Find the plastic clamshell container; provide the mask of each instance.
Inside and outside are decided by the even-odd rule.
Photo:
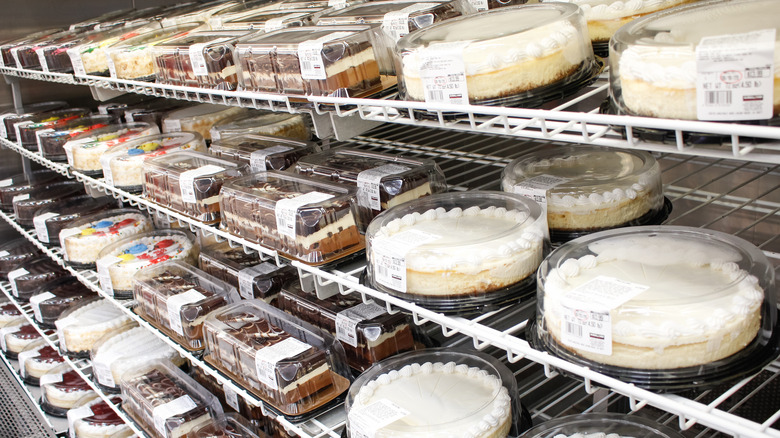
[[[118,396],[114,396],[109,399],[115,406],[111,406],[100,398],[87,401],[80,401],[67,413],[68,423],[74,432],[75,438],[88,438],[90,433],[94,431],[96,427],[105,430],[108,435],[112,438],[129,438],[135,435],[134,431],[125,422],[114,410],[116,406],[121,405],[122,399]]]
[[[17,68],[42,71],[48,71],[48,65],[45,65],[46,59],[44,55],[43,50],[46,46],[60,44],[73,40],[79,34],[85,32],[82,30],[76,31],[68,30],[64,30],[46,37],[29,40],[22,43],[11,48],[10,52],[16,63]],[[67,58],[67,54],[63,51],[63,55]]]
[[[285,283],[298,279],[297,269],[289,265],[278,266],[270,261],[263,261],[257,252],[247,253],[240,247],[231,247],[229,243],[224,242],[214,245],[203,247],[199,257],[200,268],[206,272],[236,287],[242,298],[251,299],[257,298],[269,303],[276,298]]]
[[[44,72],[73,73],[80,75],[89,73],[84,70],[85,66],[81,59],[81,52],[85,50],[91,45],[99,46],[99,42],[103,40],[108,39],[127,33],[130,29],[123,26],[112,28],[91,30],[86,32],[74,33],[68,38],[63,38],[57,41],[42,44],[41,47],[36,49],[40,60],[40,64]],[[96,57],[91,60],[96,63]],[[136,23],[135,27],[139,27]]]
[[[234,48],[236,41],[247,33],[246,31],[195,31],[183,36],[177,37],[166,40],[152,47],[152,52],[155,59],[155,71],[157,82],[172,85],[179,85],[220,90],[235,90],[237,85],[236,69],[234,58]]]
[[[52,259],[44,254],[35,258],[29,260],[21,264],[15,269],[8,273],[8,280],[11,286],[13,296],[19,300],[25,302],[35,293],[41,285],[61,277],[71,276],[71,275]]]
[[[13,211],[16,216],[17,223],[23,227],[34,227],[33,219],[39,209],[54,203],[73,197],[85,195],[83,183],[76,181],[62,181],[35,188],[27,193],[13,197]]]
[[[144,161],[143,165],[145,179],[144,194],[148,199],[206,223],[217,223],[220,218],[220,189],[226,181],[245,175],[249,172],[249,166],[235,161],[222,159],[204,153],[181,151]]]
[[[23,68],[17,64],[16,57],[13,56],[12,51],[15,48],[27,43],[39,40],[45,40],[63,31],[62,27],[53,29],[47,29],[12,40],[0,43],[0,67]]]
[[[214,142],[231,137],[250,134],[268,135],[306,141],[312,138],[306,119],[301,114],[288,114],[259,111],[253,111],[238,118],[225,120],[214,125],[210,130],[211,140]]]
[[[86,302],[81,305],[72,307],[65,311],[55,323],[61,352],[71,357],[88,357],[91,350],[96,342],[108,332],[124,327],[129,328],[135,323],[120,307],[107,299]]]
[[[6,212],[13,212],[13,201],[17,196],[29,193],[36,188],[51,184],[60,181],[66,181],[67,178],[54,171],[45,169],[33,171],[28,174],[21,173],[5,179],[0,180],[0,209]]]
[[[518,290],[532,289],[536,269],[542,261],[548,244],[546,222],[539,204],[532,200],[515,194],[485,191],[436,194],[399,205],[382,213],[371,222],[366,233],[368,266],[367,271],[368,277],[375,287],[392,295],[450,313],[468,309],[479,310],[479,305],[494,304],[517,297]]]
[[[78,404],[79,401],[99,399],[98,395],[81,375],[68,364],[61,364],[40,377],[41,398],[40,403],[42,410],[50,415],[57,417],[67,417],[67,412]]]
[[[193,103],[182,101],[174,101],[167,99],[156,99],[143,105],[140,105],[134,108],[128,108],[124,113],[124,119],[126,123],[139,122],[143,122],[157,125],[163,132],[163,119],[170,113],[179,109],[197,105]]]
[[[253,424],[260,426],[266,424],[267,418],[263,411],[266,407],[252,406],[247,400],[228,389],[226,394],[225,387],[211,375],[206,373],[202,368],[194,367],[190,373],[191,377],[205,388],[209,392],[218,398],[223,407],[228,406],[240,414],[245,418],[251,420]]]
[[[158,28],[159,25],[148,22],[139,22],[137,23],[116,28],[108,32],[88,38],[84,41],[77,44],[67,50],[67,54],[70,58],[74,74],[78,76],[88,75],[95,76],[109,76],[109,67],[108,48],[125,40],[134,38],[144,33],[150,28]]]
[[[234,160],[250,165],[252,173],[269,170],[286,170],[292,166],[302,157],[319,151],[320,147],[316,142],[296,140],[280,137],[252,134],[246,134],[226,138],[212,143],[209,152],[217,157]]]
[[[236,49],[240,72],[239,81],[244,90],[299,95],[353,97],[363,97],[382,90],[379,63],[388,64],[381,59],[385,54],[377,41],[376,28],[369,26],[319,26],[286,28],[243,40],[237,44]]]
[[[204,349],[202,329],[202,324],[206,314],[240,299],[236,288],[196,268],[179,261],[170,261],[142,270],[133,277],[133,295],[138,304],[135,311],[145,319],[168,334],[179,343],[191,350],[199,350]]]
[[[194,438],[232,438],[236,437],[251,438],[269,438],[269,436],[251,423],[246,419],[238,414],[230,412],[226,414],[224,423],[216,420],[210,422],[193,430],[190,435]]]
[[[373,302],[364,303],[359,295],[337,295],[324,299],[318,299],[314,292],[304,292],[300,286],[300,282],[291,282],[286,284],[280,293],[275,306],[329,333],[341,342],[346,354],[348,364],[353,368],[362,372],[378,361],[402,352],[416,349],[412,323],[408,316],[402,313],[388,314],[384,307]]]
[[[580,145],[576,146],[558,146],[526,153],[508,164],[502,174],[502,189],[506,192],[515,193],[530,197],[536,196],[546,204],[548,226],[552,234],[559,231],[566,233],[585,233],[627,225],[641,225],[656,216],[664,206],[660,166],[652,155],[646,151],[621,150]]]
[[[222,23],[221,29],[226,30],[248,30],[270,32],[283,28],[305,26],[310,26],[315,24],[324,11],[314,8],[306,9],[272,10],[259,11],[249,15],[244,15],[227,20]]]
[[[25,236],[12,240],[0,245],[0,276],[6,278],[8,273],[16,269],[19,265],[40,255],[41,251],[30,241]]]
[[[200,134],[193,132],[179,132],[166,134],[158,134],[142,137],[113,148],[102,155],[100,161],[105,181],[113,186],[129,192],[139,192],[143,191],[144,181],[143,162],[148,159],[179,151],[186,150],[196,152],[206,152],[206,147],[204,139]]]
[[[131,236],[150,231],[154,228],[151,219],[144,213],[136,209],[113,209],[83,216],[74,221],[59,232],[59,242],[62,249],[66,263],[70,266],[81,269],[94,269],[98,255],[103,248],[117,241]]]
[[[72,138],[82,133],[91,131],[108,126],[116,119],[112,116],[108,115],[94,115],[73,120],[61,126],[51,129],[37,130],[36,134],[39,153],[45,158],[54,161],[66,161],[67,159],[63,146]]]
[[[456,104],[518,105],[533,101],[539,106],[543,101],[560,97],[561,92],[585,85],[597,66],[587,32],[586,22],[580,9],[574,4],[550,3],[525,5],[453,18],[424,28],[398,41],[396,48],[396,71],[398,75],[399,96],[407,100]],[[430,61],[443,56],[450,58],[461,68],[446,68]],[[449,75],[442,81],[442,70]]]
[[[443,172],[433,160],[413,158],[344,148],[336,148],[300,158],[293,168],[296,173],[308,176],[329,179],[336,182],[347,184],[356,188],[358,204],[363,211],[367,222],[381,212],[396,205],[425,196],[446,191],[447,187]]]
[[[26,318],[21,317],[0,329],[0,348],[5,353],[6,358],[16,360],[18,354],[35,345],[43,345],[45,342],[40,334],[39,329],[27,322]]]
[[[64,125],[73,120],[86,117],[90,114],[90,110],[85,108],[69,108],[55,110],[38,114],[27,120],[14,124],[17,143],[26,149],[34,151],[38,151],[37,140],[37,131],[49,129],[56,129]]]
[[[517,393],[517,384],[513,374],[504,364],[484,353],[453,349],[431,349],[429,350],[403,353],[380,362],[359,376],[351,387],[345,404],[347,413],[347,437],[358,437],[374,428],[379,436],[401,436],[409,438],[439,436],[516,436],[529,425],[524,424],[521,416],[522,406]],[[384,404],[391,414],[387,422],[380,427],[367,421],[372,409],[382,409]],[[431,415],[432,406],[437,406],[436,415]]]
[[[573,436],[578,435],[588,436],[602,433],[608,436],[626,436],[654,438],[682,438],[682,434],[668,426],[640,416],[615,413],[588,413],[584,414],[569,415],[548,420],[524,432],[520,437],[525,438],[552,438],[556,436]]]
[[[257,0],[232,1],[228,6],[210,15],[206,21],[209,28],[213,30],[222,30],[225,21],[235,18],[253,14],[257,12],[269,9],[276,9],[277,1]]]
[[[737,65],[718,63],[715,68],[697,60],[699,56],[709,59],[707,52],[697,56],[697,51],[706,51],[709,44],[717,54],[732,51],[739,53],[754,49],[770,56],[780,48],[780,4],[769,0],[740,0],[736,1],[701,1],[678,8],[673,8],[635,20],[616,32],[610,43],[610,96],[613,107],[620,114],[674,119],[728,121],[769,119],[780,115],[780,70],[771,71],[764,60]],[[741,38],[728,38],[732,35],[742,35],[759,30],[765,31],[763,37],[751,36],[743,46],[737,43]],[[771,92],[762,102],[749,97]],[[753,86],[759,81],[764,81],[761,92]],[[721,72],[733,68],[728,74]],[[722,42],[717,41],[717,37],[723,38]]]
[[[34,343],[30,345],[17,355],[20,376],[25,383],[34,386],[39,386],[39,380],[41,376],[64,363],[64,358],[60,355],[56,349],[45,343]]]
[[[363,227],[354,189],[343,185],[282,172],[269,171],[230,181],[223,186],[220,201],[223,214],[222,227],[236,235],[278,251],[288,257],[308,264],[319,265],[354,253],[364,248],[364,239],[361,233]]]
[[[96,293],[78,281],[74,281],[74,277],[64,276],[43,284],[34,292],[29,301],[35,320],[41,325],[48,328],[53,328],[56,320],[65,312],[73,306],[77,306],[89,299],[96,297]]]
[[[196,132],[202,135],[205,140],[211,140],[210,133],[211,127],[223,120],[233,117],[237,117],[250,111],[244,108],[228,107],[219,105],[205,104],[186,107],[168,113],[164,118],[162,122],[163,132],[166,133],[186,131]]]
[[[98,175],[103,171],[99,161],[102,154],[119,145],[137,138],[160,133],[157,125],[140,122],[132,122],[134,123],[115,124],[78,135],[63,146],[67,155],[68,162],[73,169],[89,175]]]
[[[82,195],[58,201],[43,207],[36,212],[33,221],[34,226],[38,240],[45,245],[50,246],[57,246],[61,243],[58,238],[61,230],[70,226],[70,224],[82,217],[95,213],[111,209],[117,207],[117,202],[113,197],[105,196],[98,198],[94,198],[88,195]]]
[[[109,72],[112,78],[141,81],[151,81],[155,79],[153,47],[158,44],[169,39],[185,36],[192,31],[201,27],[203,23],[188,23],[150,30],[112,45],[106,49]]]
[[[121,381],[121,391],[124,398],[122,408],[136,423],[140,425],[152,436],[171,438],[186,436],[194,428],[214,419],[221,420],[223,416],[223,410],[215,396],[209,393],[200,385],[170,362],[164,361],[156,361],[137,369],[129,371],[124,374]]]
[[[99,281],[102,289],[116,297],[131,298],[133,289],[133,276],[142,269],[170,260],[182,260],[191,264],[196,263],[199,251],[199,247],[194,236],[187,231],[179,230],[157,230],[128,237],[114,243],[102,249],[96,262]]]
[[[245,300],[209,314],[203,326],[207,351],[206,360],[285,415],[295,417],[304,415],[327,404],[337,398],[349,388],[350,376],[341,344],[330,335],[258,300]]]
[[[14,142],[17,141],[14,125],[25,121],[29,121],[38,114],[67,107],[69,105],[64,101],[51,101],[36,103],[26,105],[17,111],[12,109],[0,115],[0,136]]]
[[[206,24],[211,16],[220,11],[234,6],[240,2],[233,0],[229,1],[218,1],[210,2],[197,6],[194,10],[181,12],[175,15],[164,18],[160,23],[165,27],[176,25],[180,25],[194,22],[198,22]]]

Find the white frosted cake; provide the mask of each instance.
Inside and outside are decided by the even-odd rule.
[[[81,221],[60,231],[60,242],[68,262],[84,265],[94,264],[100,251],[106,246],[123,238],[153,229],[153,225],[147,216],[137,211],[129,212],[124,210],[98,214],[94,221],[90,219],[96,216],[90,216],[88,224]]]
[[[511,397],[499,378],[479,368],[453,362],[443,363],[411,363],[398,370],[393,370],[368,382],[360,388],[349,411],[348,418],[351,432],[360,428],[361,411],[366,412],[379,404],[388,402],[406,411],[407,415],[398,414],[400,418],[375,430],[374,436],[378,438],[403,437],[438,437],[503,438],[509,434],[512,423]]]
[[[64,318],[59,319],[55,323],[58,333],[61,350],[70,353],[78,353],[89,352],[97,340],[107,333],[131,322],[131,318],[110,301],[100,300],[80,307],[69,314]]]
[[[96,399],[85,403],[81,403],[73,409],[68,412],[68,421],[72,426],[75,432],[75,438],[125,438],[135,436],[133,430],[126,424],[122,418],[117,415],[113,408],[101,399]],[[116,396],[111,399],[112,403],[117,405],[121,404],[122,399]]]
[[[756,277],[739,268],[740,253],[709,236],[694,238],[690,232],[670,232],[654,231],[665,227],[643,227],[633,232],[622,232],[600,239],[601,233],[591,235],[587,248],[591,253],[580,257],[556,260],[540,287],[540,300],[543,304],[543,316],[547,330],[556,342],[580,356],[601,363],[629,368],[652,369],[669,369],[699,365],[725,358],[745,348],[755,337],[761,324],[761,307],[765,295]],[[580,325],[570,315],[578,309],[588,309],[608,288],[614,293],[614,288],[625,289],[622,300],[613,304],[608,311],[611,337],[611,350],[588,349],[563,339],[562,335],[578,333],[570,324]],[[583,293],[587,290],[587,303],[573,296]]]
[[[136,122],[131,124],[115,125],[93,131],[84,135],[76,137],[64,145],[68,158],[68,164],[78,171],[96,172],[103,170],[99,160],[102,154],[114,147],[135,138],[159,133],[158,125],[151,125],[147,123]]]

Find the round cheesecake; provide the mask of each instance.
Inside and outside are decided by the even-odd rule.
[[[115,305],[106,300],[99,300],[79,307],[55,322],[60,342],[60,348],[69,355],[77,355],[88,353],[96,342],[107,333],[129,324],[132,319]]]
[[[120,416],[103,400],[94,400],[73,410],[68,414],[69,422],[72,420],[76,438],[124,438],[134,436],[133,432]],[[120,404],[122,399],[115,397],[111,401],[116,404]]]
[[[48,377],[56,378],[53,376],[47,375],[42,377],[41,384],[44,400],[43,404],[48,408],[49,413],[63,415],[67,410],[72,408],[79,401],[88,397],[97,398],[98,396],[90,387],[87,383],[75,370],[63,372],[55,382],[45,383]]]
[[[93,266],[101,250],[110,244],[126,237],[148,231],[153,228],[151,221],[145,214],[129,209],[122,209],[99,213],[83,218],[60,231],[60,241],[67,261],[71,264],[82,266]]]
[[[45,374],[64,362],[64,359],[53,347],[46,345],[37,350],[37,351],[24,361],[26,375],[34,379],[38,379]],[[23,353],[20,353],[20,358]]]

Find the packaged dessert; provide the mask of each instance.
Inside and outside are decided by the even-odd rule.
[[[159,32],[160,26],[146,21],[142,21],[133,24],[129,24],[85,39],[78,42],[67,50],[75,75],[109,76],[110,72],[109,49],[115,45],[121,44],[129,39],[133,39],[148,33],[150,29]]]
[[[388,65],[381,58],[386,54],[373,26],[319,26],[287,28],[245,39],[236,45],[236,58],[239,65],[239,81],[244,90],[294,95],[307,95],[353,97],[363,97],[382,90],[379,64]]]
[[[306,141],[311,139],[311,134],[307,122],[302,115],[270,112],[259,110],[244,113],[241,117],[226,119],[216,124],[209,130],[212,142],[237,136],[250,134],[267,135]]]
[[[101,288],[107,293],[117,298],[132,298],[133,287],[132,280],[135,273],[145,268],[170,260],[182,260],[191,264],[196,263],[199,251],[199,247],[193,235],[187,231],[179,230],[158,230],[127,237],[106,247],[99,253],[96,268]]]
[[[40,187],[60,181],[67,181],[66,177],[52,170],[44,169],[18,174],[6,179],[0,180],[0,209],[5,212],[13,212],[13,201],[16,197],[30,192],[35,188]]]
[[[202,25],[202,23],[187,23],[181,25],[177,25],[150,30],[116,43],[106,49],[109,72],[112,78],[140,81],[152,81],[155,77],[153,47],[167,39],[185,36]]]
[[[122,26],[112,28],[91,30],[86,32],[74,33],[70,36],[42,44],[36,51],[39,57],[41,69],[45,72],[73,73],[81,75],[89,73],[100,73],[92,70],[96,68],[105,67],[105,55],[99,43],[105,40],[111,40],[124,34],[138,25],[129,28]],[[102,54],[103,58],[92,56],[92,52],[98,52],[94,55]],[[86,54],[86,65],[83,59],[82,54]]]
[[[521,416],[522,406],[517,393],[517,385],[514,375],[504,364],[484,353],[453,349],[434,349],[401,354],[380,362],[357,378],[350,390],[345,404],[347,413],[347,436],[355,438],[372,434],[376,436],[401,436],[410,438],[437,436],[467,436],[484,438],[493,437],[516,436],[531,424],[525,424]],[[376,420],[375,414],[382,411],[382,422]]]
[[[25,237],[21,237],[9,241],[4,244],[0,245],[0,276],[5,277],[12,271],[19,267],[23,263],[36,257],[41,255],[41,251],[31,242]]]
[[[242,108],[208,104],[201,104],[194,106],[190,106],[168,113],[163,120],[163,132],[168,133],[186,131],[196,132],[202,135],[204,139],[211,140],[210,134],[210,130],[212,126],[221,121],[231,117],[236,117],[248,111],[247,109]]]
[[[247,253],[241,246],[231,247],[228,241],[211,246],[203,247],[199,257],[199,265],[202,270],[237,288],[240,296],[246,299],[252,299],[257,298],[269,303],[275,300],[283,285],[298,278],[297,269],[289,265],[278,266],[270,261],[263,261],[258,252]]]
[[[56,182],[35,188],[27,193],[20,195],[14,196],[12,203],[16,221],[22,227],[29,228],[34,226],[33,219],[38,210],[51,204],[70,198],[84,195],[84,184],[77,181],[67,180],[66,181]]]
[[[95,300],[72,308],[62,314],[55,324],[59,341],[59,348],[62,353],[71,357],[89,357],[89,354],[95,343],[107,333],[123,327],[129,328],[134,322],[121,307],[106,299]]]
[[[289,27],[310,26],[316,23],[325,10],[314,8],[306,9],[268,10],[259,11],[248,15],[243,15],[225,20],[219,27],[219,29],[236,31],[241,30],[250,30],[268,32]]]
[[[46,328],[54,328],[56,320],[65,312],[74,306],[78,306],[87,301],[97,297],[97,294],[79,281],[74,281],[74,277],[66,276],[41,284],[31,296],[29,300],[32,311],[36,322],[40,326]]]
[[[136,209],[112,209],[84,216],[72,222],[59,232],[59,242],[63,251],[64,259],[68,265],[78,269],[94,269],[98,255],[102,249],[112,243],[125,238],[153,230],[152,220],[144,213]]]
[[[136,326],[127,330],[120,329],[108,333],[95,343],[90,354],[94,381],[104,391],[110,393],[117,393],[121,390],[119,384],[123,374],[128,371],[139,367],[143,364],[156,360],[168,360],[178,366],[182,365],[185,361],[176,350],[147,328]]]
[[[150,135],[159,134],[159,129],[156,125],[140,122],[115,124],[89,132],[83,133],[73,138],[63,146],[67,155],[68,163],[73,169],[87,175],[97,176],[101,174],[102,168],[99,160],[102,154],[110,150],[114,147],[138,138]]]
[[[132,110],[136,108],[143,108],[153,103],[165,100],[165,99],[156,97],[138,94],[123,94],[114,98],[106,100],[97,106],[97,110],[99,114],[110,115],[120,122],[124,120],[124,115],[125,111]]]
[[[349,387],[350,377],[342,345],[330,335],[258,300],[245,300],[210,313],[203,324],[207,353],[205,360],[225,373],[233,380],[245,387],[286,416],[299,417],[325,406],[343,394]]]
[[[117,413],[118,407],[122,401],[120,396],[110,397],[113,407],[100,398],[96,399],[80,401],[71,409],[67,413],[69,432],[73,438],[92,438],[96,437],[127,438],[134,436],[136,434],[132,430]]]
[[[45,343],[35,344],[31,345],[17,355],[17,359],[19,366],[19,373],[25,383],[34,386],[39,386],[39,381],[40,377],[64,363],[65,359],[60,355],[56,349]]]
[[[176,25],[180,25],[186,23],[191,23],[198,22],[206,24],[211,16],[220,11],[232,7],[238,3],[240,3],[234,0],[228,1],[215,1],[209,2],[199,5],[193,10],[179,13],[175,15],[164,18],[160,23],[165,27]]]
[[[236,69],[233,52],[236,41],[248,33],[244,31],[195,31],[186,35],[167,39],[152,47],[152,55],[155,61],[155,71],[157,82],[165,84],[207,88],[219,90],[235,90],[237,85]]]
[[[364,239],[361,233],[363,227],[354,189],[340,184],[276,171],[268,171],[230,181],[223,186],[221,193],[222,227],[236,235],[278,251],[286,257],[314,265],[320,265],[354,253],[364,248]]]
[[[8,41],[0,42],[0,67],[19,68],[23,68],[17,64],[16,58],[12,54],[12,50],[17,47],[23,44],[40,40],[45,40],[65,30],[61,28],[53,28],[44,30]]]
[[[71,276],[68,272],[47,255],[41,255],[19,265],[19,267],[8,273],[8,278],[12,291],[12,295],[21,301],[26,302],[38,289],[42,285],[58,278]]]
[[[71,409],[80,401],[99,399],[98,395],[81,375],[67,364],[62,364],[42,376],[39,380],[42,394],[40,402],[40,406],[45,413],[56,417],[67,418],[67,411]]]
[[[601,67],[595,60],[588,35],[584,16],[576,4],[548,3],[505,8],[450,19],[425,28],[398,42],[396,49],[396,65],[400,98],[431,103],[493,105],[538,106],[545,102],[574,92],[594,79]],[[443,57],[452,61],[438,62]]]
[[[18,325],[24,318],[24,317],[18,307],[14,303],[7,301],[3,301],[5,302],[0,302],[0,328],[11,325],[11,326]]]
[[[567,242],[550,254],[539,268],[536,324],[528,330],[537,347],[601,373],[650,389],[663,390],[698,389],[742,377],[758,370],[767,362],[766,352],[777,348],[777,341],[771,339],[775,325],[775,290],[771,264],[759,249],[738,237],[706,229],[669,226],[646,226],[602,231]]]
[[[208,27],[213,30],[221,30],[226,21],[239,17],[250,15],[267,10],[273,10],[277,9],[278,1],[256,0],[246,0],[235,2],[231,5],[216,12],[208,18],[207,23]]]
[[[122,17],[129,16],[133,11],[133,9],[118,9],[102,14],[99,16],[90,18],[70,25],[68,29],[72,31],[77,30],[83,31],[86,30],[92,30],[102,25],[104,26],[122,19]]]
[[[133,296],[137,303],[136,313],[166,333],[189,350],[197,351],[204,348],[202,326],[206,314],[240,299],[236,288],[196,268],[179,261],[170,261],[141,271],[133,277]]]
[[[200,384],[210,393],[216,396],[224,409],[230,408],[252,422],[252,425],[264,426],[267,421],[266,413],[262,412],[267,408],[264,406],[255,406],[242,397],[238,395],[233,385],[220,383],[214,376],[206,373],[203,368],[193,366],[190,375],[194,380]],[[275,434],[271,436],[278,438]]]
[[[299,159],[293,169],[298,174],[326,179],[356,187],[358,204],[363,211],[367,222],[381,212],[396,205],[431,194],[443,192],[447,190],[443,172],[433,160],[414,158],[343,148],[328,150]]]
[[[507,192],[519,194],[537,200],[546,212],[548,226],[553,241],[564,241],[595,231],[624,226],[658,224],[666,218],[660,167],[651,153],[635,150],[621,150],[582,145],[572,146],[559,146],[525,153],[507,165],[502,174],[502,189]]]
[[[43,48],[50,45],[61,44],[73,40],[80,33],[85,32],[89,30],[81,29],[83,30],[65,30],[40,38],[32,39],[16,45],[9,50],[15,61],[17,68],[48,72],[48,66],[43,52]],[[63,52],[66,58],[68,56]]]
[[[220,218],[219,194],[221,188],[225,182],[249,173],[249,166],[235,161],[222,159],[203,153],[187,151],[181,151],[143,161],[145,179],[144,194],[146,198],[208,224],[218,222]]]
[[[326,0],[281,0],[276,6],[277,8],[282,10],[293,9],[306,9],[308,8],[323,9],[332,7],[338,9],[362,2],[362,0]]]
[[[32,117],[14,124],[14,128],[18,144],[26,149],[33,151],[38,151],[37,138],[36,132],[42,130],[59,128],[72,121],[90,115],[90,110],[86,108],[70,108],[66,109],[61,109],[40,113]]]
[[[682,438],[682,434],[668,426],[640,416],[616,413],[600,413],[590,412],[582,414],[570,415],[555,418],[543,422],[523,433],[522,438],[545,438],[555,436],[591,436],[603,434],[607,436],[640,436],[650,438]]]
[[[780,36],[780,4],[770,0],[713,1],[709,0],[670,9],[633,21],[616,32],[610,44],[610,96],[613,107],[620,114],[676,119],[722,121],[764,120],[777,116],[780,105],[780,68],[772,68],[772,60],[780,44],[776,41]],[[746,53],[763,53],[751,60],[738,63],[731,58],[723,59],[723,53],[736,53],[739,60]]]
[[[372,302],[364,303],[359,294],[343,295],[338,294],[325,299],[318,299],[314,291],[306,292],[301,289],[299,281],[286,284],[280,293],[275,306],[288,313],[329,333],[341,342],[346,354],[347,361],[350,367],[362,372],[378,361],[399,353],[415,349],[415,342],[412,323],[408,316],[402,313],[388,314],[384,306]]]
[[[127,372],[121,378],[121,389],[124,400],[121,407],[129,416],[151,436],[158,436],[164,438],[172,438],[186,436],[196,427],[205,424],[209,421],[223,418],[223,411],[216,398],[170,362],[155,361]]]
[[[0,115],[0,137],[8,139],[10,141],[16,142],[17,140],[14,125],[25,121],[29,121],[38,114],[64,108],[68,106],[67,102],[63,101],[51,101],[29,104],[22,107],[17,110],[14,109],[7,111]]]
[[[23,317],[13,323],[0,328],[0,347],[6,358],[14,360],[19,356],[17,355],[33,346],[46,344],[37,328],[32,325]]]
[[[158,99],[134,108],[127,109],[124,113],[124,118],[127,123],[138,122],[143,122],[157,125],[159,129],[163,132],[163,120],[170,113],[179,109],[197,105],[191,102],[179,101],[175,101],[168,99]]]
[[[105,196],[98,198],[94,198],[88,195],[82,195],[61,200],[40,208],[35,214],[33,218],[33,223],[38,240],[45,245],[50,246],[55,246],[60,243],[58,236],[63,229],[68,228],[70,224],[82,217],[114,208],[117,206],[117,201],[113,197]]]
[[[309,154],[320,151],[320,146],[314,142],[265,135],[249,134],[243,134],[229,137],[212,143],[209,149],[210,153],[218,157],[234,160],[250,165],[252,172],[257,172],[269,170],[285,170],[290,167],[302,157]]]
[[[193,429],[191,436],[195,438],[269,438],[269,436],[240,415],[235,413],[225,413],[224,422],[213,420],[199,427]]]
[[[114,117],[107,115],[94,115],[76,119],[55,128],[48,129],[44,129],[36,131],[38,150],[43,157],[53,161],[66,161],[67,159],[63,146],[72,138],[82,133],[92,131],[99,128],[104,128],[114,121]]]

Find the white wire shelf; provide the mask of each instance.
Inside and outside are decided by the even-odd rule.
[[[359,118],[364,121],[442,128],[450,130],[524,138],[587,144],[619,148],[629,148],[715,158],[726,158],[780,164],[780,127],[649,118],[601,114],[599,108],[608,95],[608,68],[595,83],[564,101],[551,102],[540,109],[531,109],[465,105],[438,104],[397,100],[393,93],[380,99],[364,99],[318,96],[289,96],[243,91],[224,91],[124,80],[95,76],[83,76],[4,67],[0,72],[9,76],[69,84],[84,85],[104,89],[201,102],[289,112],[307,112],[320,119],[330,120],[334,124],[333,132],[344,130],[336,127],[339,118]],[[639,133],[648,130],[667,131],[664,142],[647,141]],[[719,137],[717,145],[707,145],[692,137],[702,133]]]

